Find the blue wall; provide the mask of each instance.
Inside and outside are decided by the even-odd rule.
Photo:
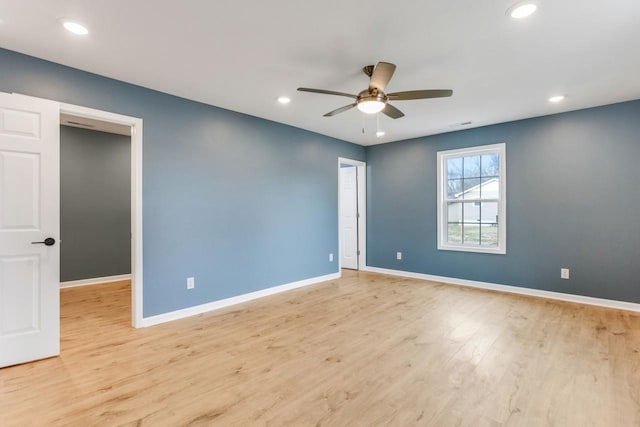
[[[634,302],[640,302],[640,100],[624,103],[382,145],[367,147],[368,181],[368,265],[393,269]],[[437,250],[436,152],[443,150],[489,144],[506,142],[507,204],[507,255],[467,253]],[[571,280],[560,280],[560,267],[571,268]],[[395,260],[396,251],[403,251],[403,260]]]
[[[364,148],[310,132],[191,101],[0,49],[0,91],[17,92],[142,118],[144,122],[143,194],[144,212],[144,313],[145,317],[337,271],[337,262],[328,263],[328,253],[338,254],[337,211],[337,156],[368,161],[368,264],[372,266],[622,300],[640,303],[640,100],[625,103],[376,146]],[[440,251],[436,250],[436,152],[441,150],[496,143],[507,144],[507,256]],[[571,281],[559,279],[560,267],[571,268]],[[197,288],[187,292],[185,278],[195,275]],[[403,251],[403,260],[395,260],[395,251]]]
[[[142,118],[144,122],[143,187],[144,251],[144,317],[150,316],[308,278],[338,272],[338,262],[328,262],[328,253],[338,254],[337,157],[364,160],[365,153],[362,147],[299,129],[191,101],[106,78],[9,51],[0,49],[0,91],[20,93]],[[186,291],[187,276],[195,276],[195,290]]]

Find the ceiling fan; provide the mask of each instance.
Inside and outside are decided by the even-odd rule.
[[[449,97],[453,94],[452,90],[446,89],[405,91],[386,94],[384,90],[393,75],[396,68],[395,64],[384,62],[378,62],[377,65],[368,65],[363,68],[363,72],[370,77],[369,87],[356,95],[340,92],[327,90],[308,88],[298,88],[299,91],[333,95],[348,97],[355,99],[355,102],[324,114],[324,117],[331,117],[356,107],[361,111],[368,114],[374,114],[380,112],[394,119],[402,118],[405,115],[400,110],[388,103],[388,101],[398,101],[422,99],[445,97]]]

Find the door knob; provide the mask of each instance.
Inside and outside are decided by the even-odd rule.
[[[55,243],[56,242],[54,238],[47,238],[43,241],[39,242],[32,242],[32,244],[43,244],[47,246],[53,246]]]

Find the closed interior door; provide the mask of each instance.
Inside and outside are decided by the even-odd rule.
[[[344,167],[340,166],[340,225],[341,229],[340,238],[341,252],[340,252],[342,268],[354,269],[358,269],[358,207],[357,168],[354,166]]]
[[[0,93],[0,367],[7,366],[53,356],[59,353],[59,103],[25,96]]]

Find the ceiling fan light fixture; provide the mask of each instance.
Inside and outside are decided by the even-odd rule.
[[[365,100],[357,103],[357,108],[364,113],[369,114],[373,114],[378,113],[383,110],[386,104],[382,101],[376,100]]]

